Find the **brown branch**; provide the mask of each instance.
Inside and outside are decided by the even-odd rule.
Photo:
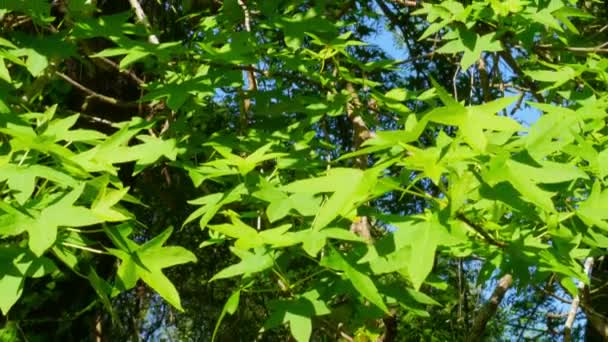
[[[568,314],[566,313],[554,313],[550,312],[546,313],[546,315],[547,318],[555,319],[559,319],[567,317]]]
[[[534,47],[541,49],[558,50],[562,50],[574,52],[595,53],[608,53],[608,48],[604,48],[608,46],[608,42],[607,42],[594,47],[575,47],[559,46],[555,46],[551,44],[543,44],[537,45]]]
[[[56,70],[55,74],[76,88],[85,93],[88,94],[88,98],[94,98],[106,103],[114,105],[118,107],[122,107],[129,108],[138,107],[138,103],[123,102],[115,98],[98,93],[87,87],[83,85],[66,75]]]
[[[390,342],[395,341],[397,336],[398,331],[398,324],[396,314],[396,309],[391,309],[391,315],[388,315],[383,318],[382,321],[384,328],[383,334],[376,339],[376,342]]]
[[[588,322],[590,322],[592,327],[602,336],[604,340],[608,340],[608,317],[605,316],[597,312],[590,307],[586,305],[580,305],[584,312],[587,318]]]
[[[505,50],[498,52],[502,58],[512,70],[526,85],[530,90],[531,94],[536,98],[538,102],[543,103],[545,102],[544,98],[540,92],[536,84],[532,80],[527,77],[518,64],[512,56],[512,55]]]
[[[522,92],[519,97],[515,105],[509,114],[511,117],[520,109],[524,99],[525,95],[526,94]]]
[[[471,221],[463,214],[459,212],[456,216],[457,220],[458,219],[469,226],[483,237],[486,241],[492,245],[502,248],[503,248],[507,245],[503,242],[499,241],[495,239],[481,227],[475,224]]]
[[[559,296],[555,294],[551,291],[549,291],[545,288],[543,287],[539,287],[540,290],[544,293],[565,304],[572,304],[572,301],[569,300],[565,298]]]
[[[125,74],[126,75],[141,87],[141,86],[145,85],[145,83],[136,73],[131,70],[127,69],[121,69],[117,63],[105,57],[95,57],[98,59],[111,66],[121,73]]]
[[[467,337],[466,341],[473,342],[481,340],[487,324],[489,321],[495,314],[501,301],[508,290],[511,286],[513,281],[511,274],[505,274],[499,281],[492,294],[489,301],[480,309],[474,322],[470,333]]]

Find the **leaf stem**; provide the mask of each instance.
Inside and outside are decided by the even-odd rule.
[[[109,255],[109,253],[96,249],[90,247],[84,246],[79,245],[67,242],[62,242],[62,245],[69,247],[70,247],[87,251],[97,254],[100,254]]]

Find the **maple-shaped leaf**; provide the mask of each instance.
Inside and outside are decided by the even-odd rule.
[[[478,60],[484,51],[494,52],[503,50],[499,41],[494,39],[495,33],[491,33],[481,36],[473,32],[466,30],[460,30],[458,31],[453,31],[446,35],[446,39],[453,38],[435,52],[440,53],[448,53],[452,54],[460,52],[464,52],[460,63],[463,70],[466,70]]]
[[[425,120],[447,125],[457,126],[462,134],[464,141],[476,150],[481,151],[485,151],[488,140],[483,130],[498,131],[508,131],[515,132],[521,129],[521,125],[509,117],[495,115],[500,111],[507,107],[514,101],[516,97],[507,97],[503,98],[476,106],[466,106],[455,101],[436,81],[431,80],[441,100],[447,106],[436,108],[426,115]]]
[[[110,253],[122,260],[117,272],[117,290],[124,291],[134,287],[138,279],[142,279],[147,284],[169,303],[181,311],[183,310],[178,292],[172,282],[163,274],[162,270],[169,267],[190,262],[196,262],[198,258],[192,253],[181,246],[163,246],[173,231],[171,226],[151,240],[141,245],[136,243],[128,238],[132,230],[129,224],[124,224],[119,226],[105,229],[106,233],[117,248],[106,248]]]

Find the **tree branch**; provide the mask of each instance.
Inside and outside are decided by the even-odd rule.
[[[464,214],[460,213],[459,212],[456,216],[457,220],[458,219],[469,226],[478,233],[489,243],[493,245],[498,247],[503,248],[507,245],[506,244],[502,242],[495,239],[482,228],[475,224],[467,218]]]
[[[492,98],[490,90],[490,85],[488,73],[486,67],[486,63],[485,59],[482,55],[479,59],[478,63],[478,67],[479,75],[482,91],[482,96],[484,101],[487,102],[491,101]]]
[[[353,146],[353,150],[359,149],[364,142],[374,136],[375,134],[369,130],[360,113],[362,106],[358,93],[354,88],[352,82],[347,82],[346,88],[351,98],[346,107],[347,115],[352,124],[354,129]],[[358,168],[363,169],[367,168],[367,155],[356,157],[355,163]]]
[[[129,0],[129,2],[131,6],[134,10],[137,18],[150,32],[151,30],[151,26],[149,21],[146,15],[138,1],[139,0]],[[159,44],[159,40],[157,36],[151,33],[148,38],[148,41],[153,44]]]
[[[416,7],[418,4],[416,0],[391,0],[394,2],[401,5],[411,7]]]
[[[126,75],[136,83],[140,87],[144,85],[145,83],[136,73],[131,70],[127,69],[121,69],[117,63],[105,57],[94,57],[96,58],[111,66],[121,73],[125,74]]]
[[[581,307],[585,313],[587,319],[591,324],[591,325],[605,340],[608,339],[608,318],[597,312],[590,307],[586,305],[581,305]]]
[[[346,89],[350,95],[350,99],[347,104],[346,107],[347,116],[353,127],[354,134],[353,137],[353,152],[359,149],[364,141],[372,137],[373,133],[369,129],[365,123],[360,113],[362,106],[359,96],[352,83],[347,81],[346,85]],[[368,242],[372,242],[371,227],[367,217],[363,216],[356,219],[351,225],[351,231],[360,236]],[[355,158],[355,166],[360,169],[364,169],[367,168],[368,159],[367,155],[362,155]]]
[[[551,44],[545,44],[537,45],[536,48],[543,49],[558,50],[562,50],[574,52],[595,53],[608,53],[608,48],[605,47],[608,46],[608,42],[607,42],[594,47],[575,47],[559,46],[555,46]]]
[[[471,332],[465,341],[473,342],[480,341],[482,338],[486,326],[489,321],[495,314],[502,299],[512,284],[513,280],[511,274],[505,274],[499,281],[492,294],[489,301],[480,309],[478,314],[472,327]]]
[[[130,108],[134,108],[138,107],[138,103],[123,102],[115,98],[98,93],[87,87],[79,83],[73,79],[66,75],[56,70],[55,74],[76,88],[87,94],[89,98],[94,98],[106,103],[108,103],[120,107]]]
[[[531,93],[540,103],[544,103],[545,101],[536,84],[527,77],[521,69],[515,60],[510,53],[504,50],[499,52],[499,53],[502,58],[513,71],[529,88]]]
[[[251,101],[250,97],[252,93],[256,92],[258,87],[253,65],[247,65],[244,70],[245,70],[247,77],[247,94],[242,94],[243,98],[243,102],[241,110],[241,120],[240,124],[241,134],[244,134],[245,129],[248,125],[248,116],[250,109],[251,105]],[[237,2],[243,11],[244,15],[244,22],[243,24],[246,32],[251,33],[251,16],[245,0],[238,0]]]
[[[564,327],[564,342],[570,342],[572,339],[571,332],[572,328],[580,302],[580,299],[585,289],[585,283],[579,280],[577,288],[579,293],[573,299]],[[591,276],[594,259],[591,257],[585,258],[584,269],[585,273],[588,278],[591,279]]]

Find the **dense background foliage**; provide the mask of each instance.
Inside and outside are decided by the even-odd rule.
[[[608,128],[608,6],[604,1],[544,0],[407,1],[85,0],[3,0],[0,8],[0,341],[255,341],[556,340],[602,341],[608,338],[608,265],[603,258],[608,244]],[[396,46],[387,52],[387,35]]]

